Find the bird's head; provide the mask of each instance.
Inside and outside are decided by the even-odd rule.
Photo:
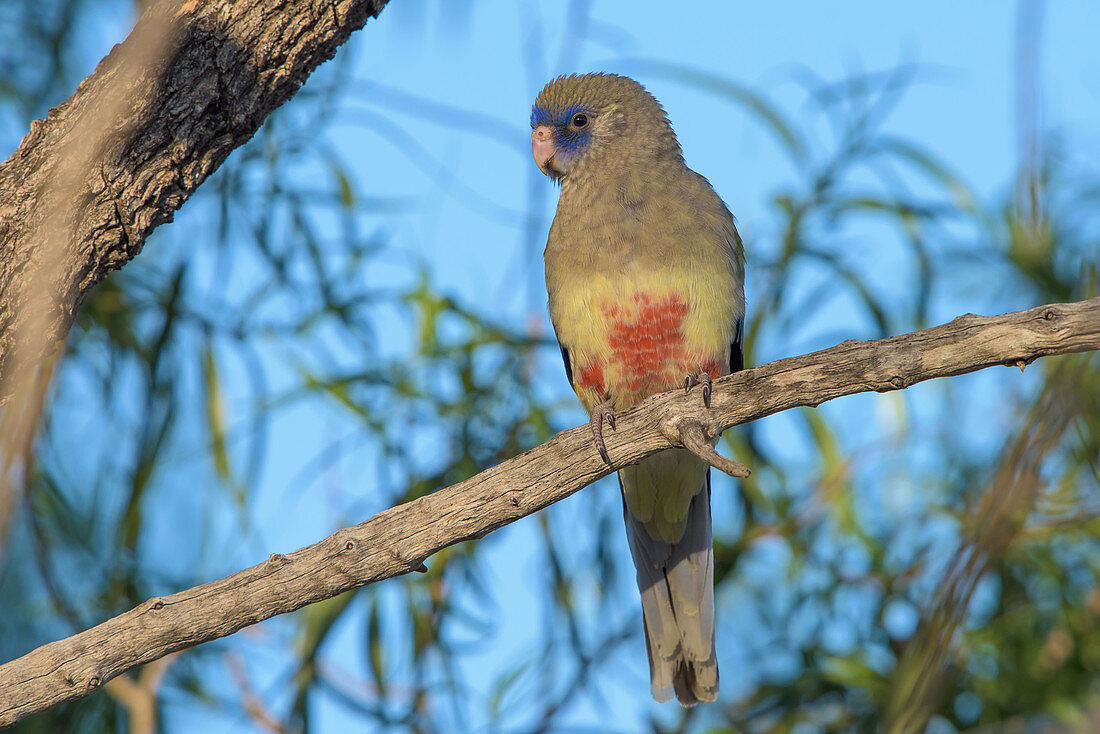
[[[627,167],[640,163],[644,165],[663,158],[682,160],[678,143],[661,106],[640,84],[626,77],[610,74],[564,75],[548,83],[538,95],[531,114],[533,156],[540,170],[559,182],[583,170],[597,171],[602,168]]]

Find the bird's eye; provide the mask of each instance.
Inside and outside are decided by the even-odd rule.
[[[574,127],[579,128],[585,127],[588,123],[588,116],[583,113],[577,113],[572,118],[571,122]]]

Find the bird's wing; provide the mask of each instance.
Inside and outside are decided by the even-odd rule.
[[[744,321],[744,315],[737,320],[735,328],[734,339],[731,344],[729,366],[731,374],[744,369],[743,343]],[[566,359],[566,367],[568,372],[569,366],[568,357],[563,346],[563,353]]]
[[[565,345],[559,342],[559,346],[561,353],[567,378],[571,388],[575,389],[569,350]]]

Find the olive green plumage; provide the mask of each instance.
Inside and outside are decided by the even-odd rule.
[[[740,326],[744,315],[743,254],[732,216],[706,180],[685,166],[674,132],[660,104],[638,82],[613,74],[558,77],[537,96],[532,115],[533,152],[540,167],[561,184],[561,195],[544,254],[550,313],[574,389],[588,411],[622,410],[655,393],[683,386],[685,377],[706,373],[715,378],[741,366]],[[654,698],[667,701],[674,691],[682,705],[715,700],[718,690],[713,611],[713,563],[707,466],[685,450],[668,450],[619,472],[628,537],[638,574]]]

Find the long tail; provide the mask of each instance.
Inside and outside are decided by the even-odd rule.
[[[710,507],[710,473],[708,468],[704,484],[690,502],[684,534],[678,542],[671,543],[653,538],[642,523],[628,510],[624,497],[624,514],[630,547],[637,571],[637,581],[641,593],[645,633],[650,668],[652,696],[659,702],[669,701],[674,691],[679,702],[685,706],[717,700],[719,678],[715,646],[713,586],[713,552]]]

